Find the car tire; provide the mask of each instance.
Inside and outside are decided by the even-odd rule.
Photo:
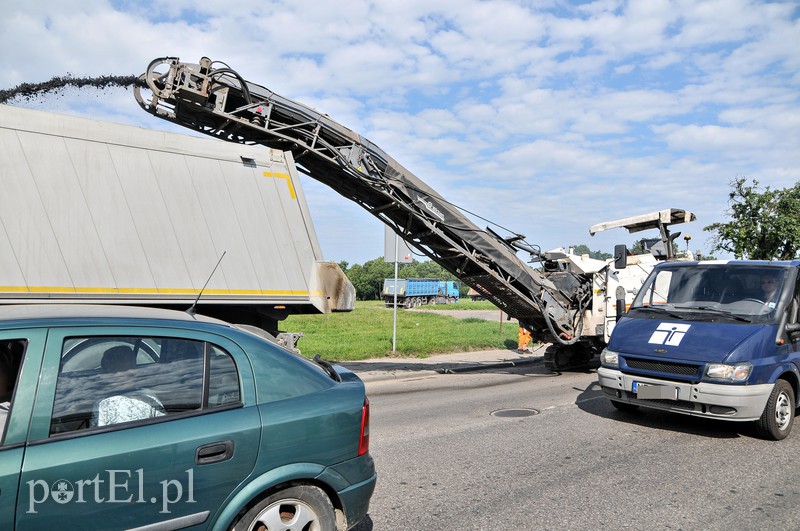
[[[639,409],[639,405],[631,404],[626,402],[622,402],[611,400],[610,401],[613,407],[620,411],[627,412],[634,412]]]
[[[794,418],[795,408],[795,396],[794,389],[788,381],[781,379],[777,380],[768,400],[760,419],[756,423],[756,430],[758,435],[766,439],[775,440],[781,440],[787,437],[790,433]]]
[[[299,485],[279,491],[262,500],[247,511],[234,528],[234,531],[273,531],[279,529],[293,529],[315,531],[334,531],[336,527],[336,520],[333,506],[327,495],[318,487],[307,485]]]

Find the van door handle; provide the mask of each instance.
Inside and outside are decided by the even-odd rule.
[[[233,457],[234,451],[234,443],[231,439],[226,441],[216,442],[198,447],[196,451],[196,464],[201,465],[209,464],[227,460]]]

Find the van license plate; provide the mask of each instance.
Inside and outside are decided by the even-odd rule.
[[[632,387],[633,392],[637,393],[637,398],[642,399],[663,399],[678,400],[678,388],[674,387],[661,385],[645,384],[634,381]]]

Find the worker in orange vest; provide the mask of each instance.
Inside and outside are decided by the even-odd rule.
[[[530,344],[531,338],[531,334],[529,330],[521,326],[518,333],[518,353],[531,352]]]

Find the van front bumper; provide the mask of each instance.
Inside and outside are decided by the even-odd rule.
[[[689,383],[625,374],[616,369],[601,367],[597,372],[599,385],[606,396],[613,401],[689,415],[735,421],[751,421],[759,419],[775,384],[741,385],[737,384]],[[634,392],[634,383],[638,388]]]

